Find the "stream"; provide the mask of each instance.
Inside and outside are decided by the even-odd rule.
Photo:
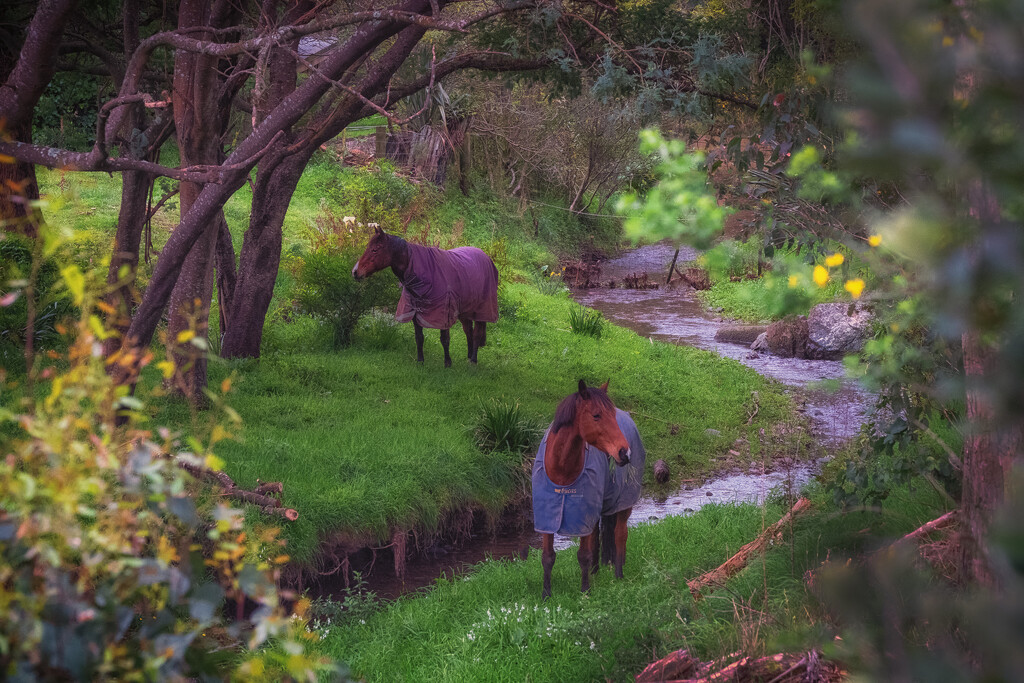
[[[726,322],[706,310],[690,287],[684,283],[663,284],[676,247],[665,243],[642,246],[623,255],[600,263],[600,287],[571,291],[575,301],[600,311],[609,321],[655,340],[697,347],[743,363],[765,376],[783,382],[808,421],[812,438],[825,448],[835,447],[857,434],[871,401],[871,395],[846,377],[842,362],[784,358],[754,353],[746,346],[715,341],[715,332]],[[474,520],[468,541],[449,543],[438,541],[413,553],[406,565],[404,580],[395,576],[391,554],[364,552],[351,558],[353,569],[364,574],[366,588],[387,599],[433,584],[438,577],[457,573],[488,558],[525,558],[531,547],[540,547],[540,535],[533,531],[528,508],[505,516],[496,529],[488,527],[479,516]],[[781,466],[752,466],[747,472],[730,471],[702,482],[689,482],[666,497],[643,496],[632,511],[630,526],[694,512],[706,503],[762,503],[772,489],[781,486],[795,492],[814,477],[820,467],[817,461],[796,463],[786,458]],[[660,286],[656,289],[625,289],[620,286],[625,277],[644,273]],[[310,587],[313,595],[339,594],[344,587],[337,578]],[[696,259],[697,252],[687,247],[680,248],[679,264]],[[555,549],[571,548],[576,539],[555,536]],[[618,284],[614,289],[606,285],[611,279]]]

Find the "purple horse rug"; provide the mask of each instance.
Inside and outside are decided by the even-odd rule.
[[[585,450],[583,470],[577,480],[566,486],[555,485],[548,477],[544,468],[544,457],[548,432],[544,434],[532,471],[534,525],[537,532],[573,536],[586,536],[593,532],[602,515],[609,515],[634,506],[640,496],[646,454],[635,424],[628,413],[616,408],[616,420],[631,449],[630,462],[621,467],[611,462],[609,456],[588,444]]]
[[[486,253],[476,247],[463,247],[447,250],[408,243],[409,260],[395,317],[398,322],[414,321],[423,328],[448,330],[461,318],[474,321],[496,322],[498,318],[497,292],[498,274],[496,267]]]

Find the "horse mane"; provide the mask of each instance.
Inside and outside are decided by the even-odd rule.
[[[563,399],[556,409],[555,417],[551,427],[551,433],[555,434],[562,428],[575,422],[578,392],[574,392]],[[603,389],[599,387],[586,387],[590,397],[589,399],[605,409],[614,409],[614,404]]]

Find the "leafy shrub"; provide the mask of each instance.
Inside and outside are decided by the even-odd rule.
[[[183,468],[216,468],[213,446],[229,432],[221,423],[204,439],[198,434],[186,438],[190,452],[164,430],[158,444],[149,430],[115,430],[114,415],[140,403],[115,389],[105,371],[105,362],[91,352],[98,344],[93,302],[86,299],[66,371],[52,379],[50,394],[23,415],[0,410],[0,422],[19,424],[20,429],[0,431],[0,563],[0,678],[7,680],[136,680],[311,679],[332,667],[306,653],[305,601],[296,605],[297,618],[288,619],[275,588],[279,567],[285,560],[276,529],[247,536],[242,530],[243,514],[221,503],[199,502],[191,496],[199,486]],[[255,606],[250,615],[227,619],[226,599]]]
[[[604,323],[604,319],[600,311],[589,309],[581,305],[575,305],[570,307],[569,312],[569,323],[570,329],[573,333],[591,336],[596,338],[600,338],[603,331]]]
[[[332,629],[344,627],[362,619],[363,621],[379,609],[381,604],[376,593],[367,589],[367,584],[360,572],[354,572],[354,581],[352,585],[345,588],[340,599],[335,599],[333,595],[326,598],[315,598],[311,603],[309,612],[311,628],[320,634],[321,639],[326,638]]]
[[[542,429],[536,421],[523,415],[519,404],[493,400],[482,407],[482,412],[474,431],[478,447],[487,451],[506,451],[516,453],[523,453],[534,449],[539,443]]]
[[[372,229],[350,217],[341,219],[326,209],[318,216],[316,226],[308,234],[313,250],[304,256],[296,256],[292,262],[295,270],[295,301],[300,311],[326,321],[331,327],[333,347],[339,348],[351,345],[353,332],[360,318],[374,307],[393,305],[398,301],[398,281],[388,273],[379,273],[358,283],[352,276],[351,271],[364,249]]]
[[[317,174],[315,186],[320,195],[348,213],[358,216],[362,222],[378,222],[387,229],[396,229],[400,223],[397,215],[411,205],[419,192],[417,187],[395,172],[395,166],[385,161],[380,163],[378,169],[366,169],[342,170],[333,165],[327,172]]]

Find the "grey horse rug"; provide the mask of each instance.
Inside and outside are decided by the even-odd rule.
[[[588,444],[585,450],[583,470],[577,480],[566,486],[555,485],[548,477],[544,468],[544,457],[548,432],[544,435],[532,469],[533,508],[535,530],[540,533],[555,533],[566,536],[586,536],[594,531],[601,516],[615,513],[633,506],[639,499],[646,457],[646,453],[635,424],[628,413],[616,408],[616,420],[632,451],[628,465],[619,467],[606,454]]]
[[[408,243],[409,260],[395,317],[398,322],[416,321],[421,327],[448,330],[461,318],[475,321],[496,322],[498,318],[497,292],[498,274],[496,267],[486,253],[476,247],[463,247],[447,250]]]

